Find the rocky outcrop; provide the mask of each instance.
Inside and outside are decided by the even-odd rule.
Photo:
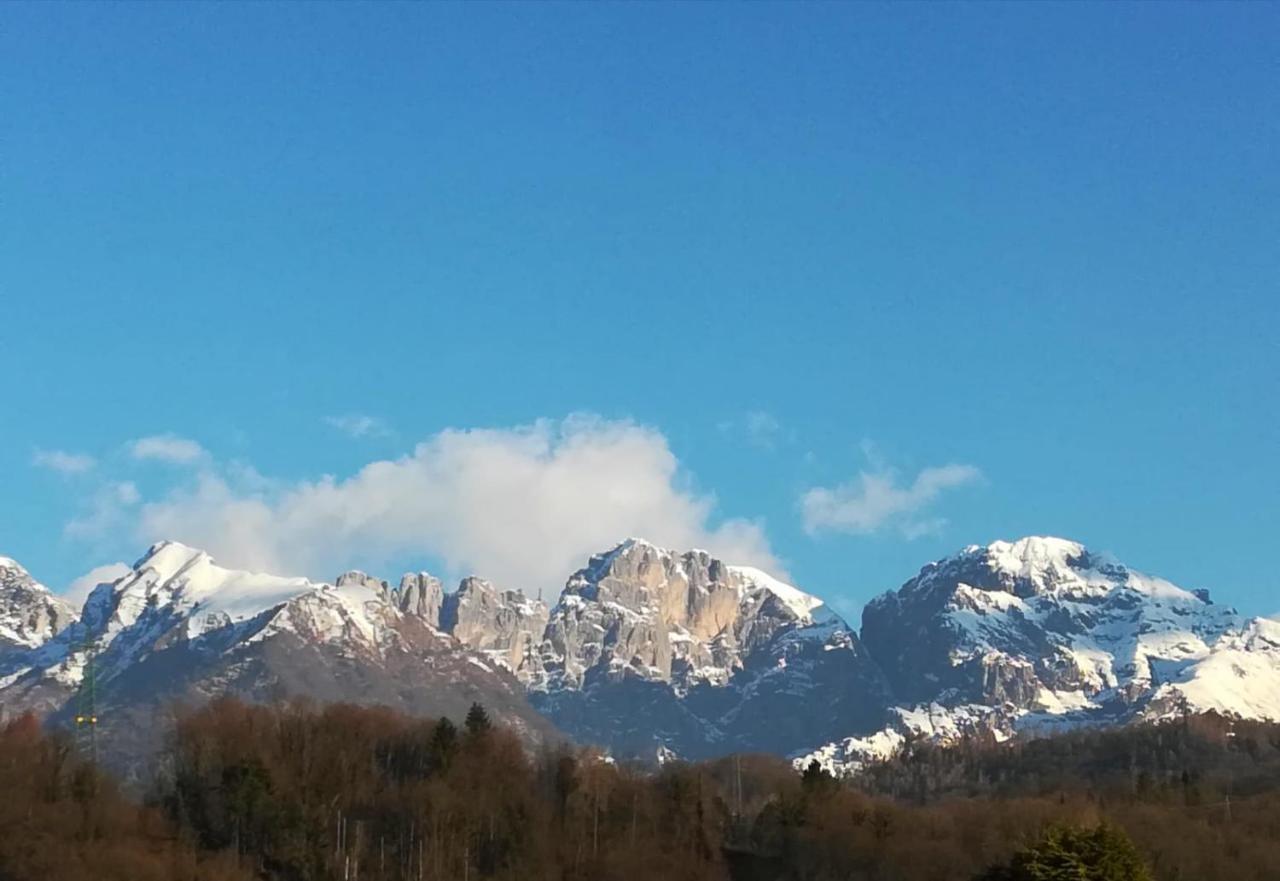
[[[472,576],[463,579],[457,591],[444,597],[440,618],[440,629],[451,635],[468,648],[485,653],[496,662],[526,678],[535,675],[541,667],[540,648],[550,612],[544,602],[530,599],[518,591],[499,590],[488,581]]]
[[[533,684],[533,700],[560,727],[584,740],[605,744],[621,754],[649,756],[665,751],[692,758],[746,749],[790,752],[806,744],[818,744],[827,732],[857,729],[879,720],[885,703],[884,682],[849,627],[817,599],[752,568],[731,566],[703,551],[673,552],[634,538],[597,557],[571,577],[550,617],[543,646],[544,675]]]
[[[668,683],[681,693],[703,681],[723,685],[754,651],[769,644],[780,632],[835,619],[820,601],[751,568],[730,566],[702,551],[671,552],[634,538],[597,557],[570,578],[547,627],[549,680],[556,687],[580,688],[588,677],[617,679],[627,675]]]
[[[33,649],[39,646],[63,630],[76,620],[76,611],[71,605],[38,582],[18,562],[6,557],[0,557],[0,652]]]
[[[414,615],[439,628],[441,610],[444,599],[444,592],[441,580],[425,572],[407,573],[401,579],[397,593],[397,603],[402,612]]]

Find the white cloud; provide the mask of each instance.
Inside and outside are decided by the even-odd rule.
[[[128,446],[130,454],[136,460],[156,460],[176,464],[192,464],[204,460],[208,455],[203,447],[196,441],[171,434],[164,434],[145,437],[134,440]]]
[[[137,538],[146,544],[167,537],[205,548],[228,565],[329,578],[357,554],[363,560],[420,554],[440,558],[454,572],[474,571],[512,587],[555,589],[592,554],[634,534],[674,548],[703,547],[726,559],[782,573],[759,523],[738,519],[711,526],[714,497],[691,490],[676,458],[660,431],[630,422],[577,415],[562,421],[545,420],[511,429],[447,430],[428,438],[404,458],[372,462],[347,479],[326,478],[289,484],[243,479],[223,471],[205,469],[192,484],[140,509]]]
[[[93,469],[97,463],[93,456],[81,453],[73,453],[61,450],[36,450],[32,459],[32,464],[38,467],[46,468],[64,475],[73,475],[85,473]]]
[[[324,422],[330,426],[354,438],[371,437],[384,437],[390,435],[391,431],[384,421],[376,417],[362,414],[345,414],[347,415],[325,417]]]
[[[801,499],[801,508],[805,530],[812,534],[828,531],[867,535],[886,527],[897,528],[908,540],[939,531],[947,523],[943,518],[921,516],[923,512],[938,499],[943,492],[979,481],[982,476],[978,469],[970,465],[950,464],[945,466],[924,468],[909,484],[901,484],[896,472],[881,465],[870,471],[862,471],[854,480],[831,487],[815,487],[804,493]],[[877,458],[863,445],[874,462]]]
[[[86,598],[99,583],[112,582],[133,570],[123,561],[96,567],[72,581],[62,593],[63,598],[78,607],[82,606]]]

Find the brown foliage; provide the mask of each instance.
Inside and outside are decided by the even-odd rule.
[[[122,797],[112,780],[78,759],[69,743],[63,738],[45,736],[34,718],[26,715],[0,728],[0,878],[10,881],[235,881],[252,877],[224,855],[204,856],[178,838],[175,828],[155,810],[141,807]]]
[[[1054,825],[1093,828],[1104,821],[1127,833],[1158,881],[1261,881],[1273,878],[1280,853],[1280,728],[1208,719],[1112,732],[1089,732],[1012,745],[970,743],[944,750],[921,747],[847,782],[814,771],[801,776],[776,757],[738,756],[699,765],[671,764],[657,771],[615,765],[595,751],[553,747],[531,756],[513,733],[499,728],[412,719],[385,709],[299,703],[256,707],[226,699],[179,718],[157,790],[157,810],[137,806],[75,759],[65,741],[43,735],[33,719],[17,720],[0,734],[0,879],[230,879],[254,876],[275,881],[466,881],[496,879],[575,881],[720,881],[946,881],[969,878],[1004,863]]]

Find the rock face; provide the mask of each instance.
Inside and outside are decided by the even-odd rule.
[[[70,625],[76,618],[75,610],[69,604],[31,577],[27,571],[15,561],[6,557],[0,557],[0,653],[36,648]]]
[[[1114,559],[1064,539],[1034,537],[970,548],[927,566],[898,590],[871,601],[863,612],[862,640],[885,674],[897,704],[885,730],[838,740],[804,757],[852,768],[899,746],[910,736],[945,741],[967,734],[1004,739],[1017,734],[1085,724],[1111,724],[1209,710],[1251,718],[1280,719],[1280,623],[1260,619],[1249,621],[1229,608],[1212,604],[1206,591],[1188,591],[1162,579],[1136,572]]]
[[[427,573],[406,573],[402,578],[398,590],[398,604],[401,611],[418,616],[434,626],[439,626],[440,616],[444,598],[442,582],[437,578]]]
[[[540,601],[529,599],[517,591],[500,591],[488,581],[472,576],[463,579],[457,591],[444,597],[438,626],[467,647],[484,653],[500,665],[527,678],[541,666],[537,652],[548,622],[548,607]]]
[[[726,753],[736,749],[790,752],[807,743],[820,743],[828,732],[857,730],[880,721],[886,697],[883,680],[850,629],[819,600],[751,568],[730,566],[702,551],[675,553],[633,538],[594,558],[571,578],[550,617],[542,647],[542,673],[531,682],[533,702],[562,728],[582,740],[605,744],[621,755],[654,756],[661,750],[692,758]]]

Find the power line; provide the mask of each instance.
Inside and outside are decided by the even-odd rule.
[[[84,657],[84,672],[77,700],[77,710],[75,718],[77,746],[82,758],[87,759],[96,766],[98,762],[98,749],[96,732],[99,719],[96,704],[96,674],[97,640],[87,634],[81,647]]]

